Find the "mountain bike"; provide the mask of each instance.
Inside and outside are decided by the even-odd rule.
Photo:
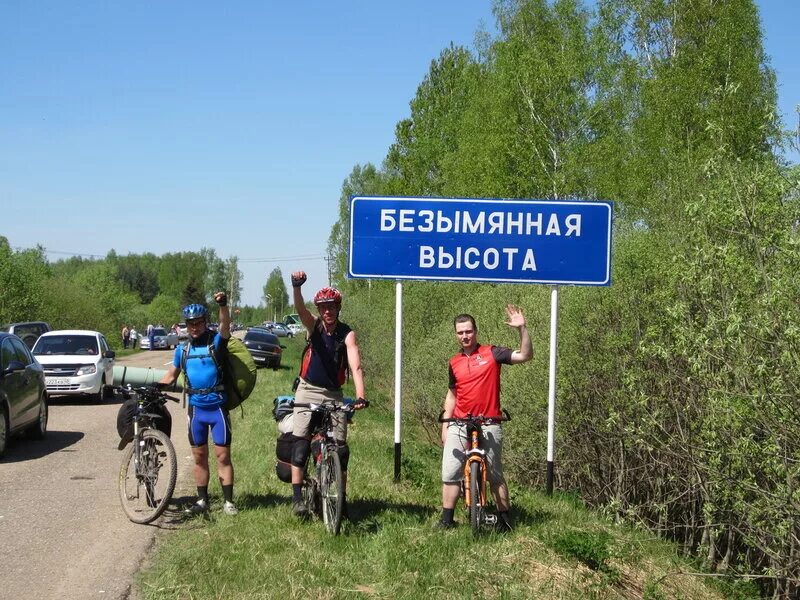
[[[307,467],[303,483],[303,500],[310,513],[321,517],[327,530],[334,535],[338,535],[341,525],[344,501],[344,487],[343,474],[334,433],[333,414],[338,413],[351,416],[356,409],[353,404],[342,404],[338,405],[294,402],[293,407],[304,408],[313,413],[310,432],[312,437],[311,444],[314,463],[310,469]],[[366,407],[369,403],[365,401],[362,407]]]
[[[130,424],[122,436],[118,449],[123,450],[130,443],[123,456],[118,479],[120,501],[124,512],[133,523],[146,524],[158,518],[164,511],[172,497],[177,479],[177,463],[175,451],[168,435],[158,428],[165,418],[164,411],[167,400],[178,401],[152,386],[132,387],[115,387],[127,399],[135,398]]]
[[[484,439],[482,427],[510,420],[509,412],[503,410],[504,416],[498,417],[473,416],[469,414],[465,417],[457,418],[444,418],[440,414],[439,423],[454,423],[459,426],[465,426],[468,442],[468,447],[465,452],[467,457],[464,467],[464,475],[462,483],[462,491],[472,530],[474,535],[478,535],[483,526],[494,526],[497,522],[497,515],[487,512],[488,500],[486,490],[488,463],[485,451],[481,446]]]

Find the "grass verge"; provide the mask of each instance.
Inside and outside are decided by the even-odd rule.
[[[142,598],[328,599],[575,598],[722,598],[703,579],[680,574],[693,569],[678,560],[672,547],[637,531],[613,525],[580,507],[571,495],[549,497],[531,490],[511,489],[518,527],[510,534],[489,534],[474,540],[460,512],[461,527],[445,532],[432,528],[439,512],[441,450],[414,438],[414,424],[404,424],[402,480],[394,484],[393,415],[390,401],[371,397],[372,407],[358,413],[348,435],[352,453],[348,486],[350,521],[344,523],[340,537],[329,536],[320,521],[300,522],[291,515],[291,488],[274,475],[276,427],[271,414],[273,397],[290,392],[302,342],[287,339],[283,370],[260,370],[257,389],[244,405],[244,416],[235,413],[233,453],[236,476],[236,501],[241,513],[234,518],[222,515],[219,486],[211,485],[213,509],[207,518],[190,518],[168,536],[163,536],[137,583]]]

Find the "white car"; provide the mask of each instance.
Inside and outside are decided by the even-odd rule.
[[[113,396],[113,370],[115,354],[110,348],[104,336],[97,331],[85,330],[58,330],[43,333],[34,345],[32,352],[39,363],[43,366],[47,391],[49,396],[64,395],[73,395],[88,396],[97,401]]]
[[[173,332],[167,332],[164,328],[158,327],[154,327],[154,349],[174,349],[179,343],[179,335]],[[149,338],[146,334],[141,337],[140,348],[143,350],[150,350]]]
[[[295,323],[290,324],[286,325],[287,328],[292,334],[294,336],[300,335],[305,333],[305,329],[303,325]]]

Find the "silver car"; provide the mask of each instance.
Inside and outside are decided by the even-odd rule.
[[[155,327],[153,331],[154,335],[154,349],[174,349],[179,343],[179,335],[173,332],[168,332],[163,328],[159,327]],[[140,348],[143,350],[149,350],[150,348],[149,337],[146,334],[141,337]]]

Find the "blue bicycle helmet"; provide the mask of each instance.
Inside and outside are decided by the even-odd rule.
[[[208,312],[205,306],[197,303],[186,306],[183,310],[182,313],[185,320],[189,320],[207,317]]]

